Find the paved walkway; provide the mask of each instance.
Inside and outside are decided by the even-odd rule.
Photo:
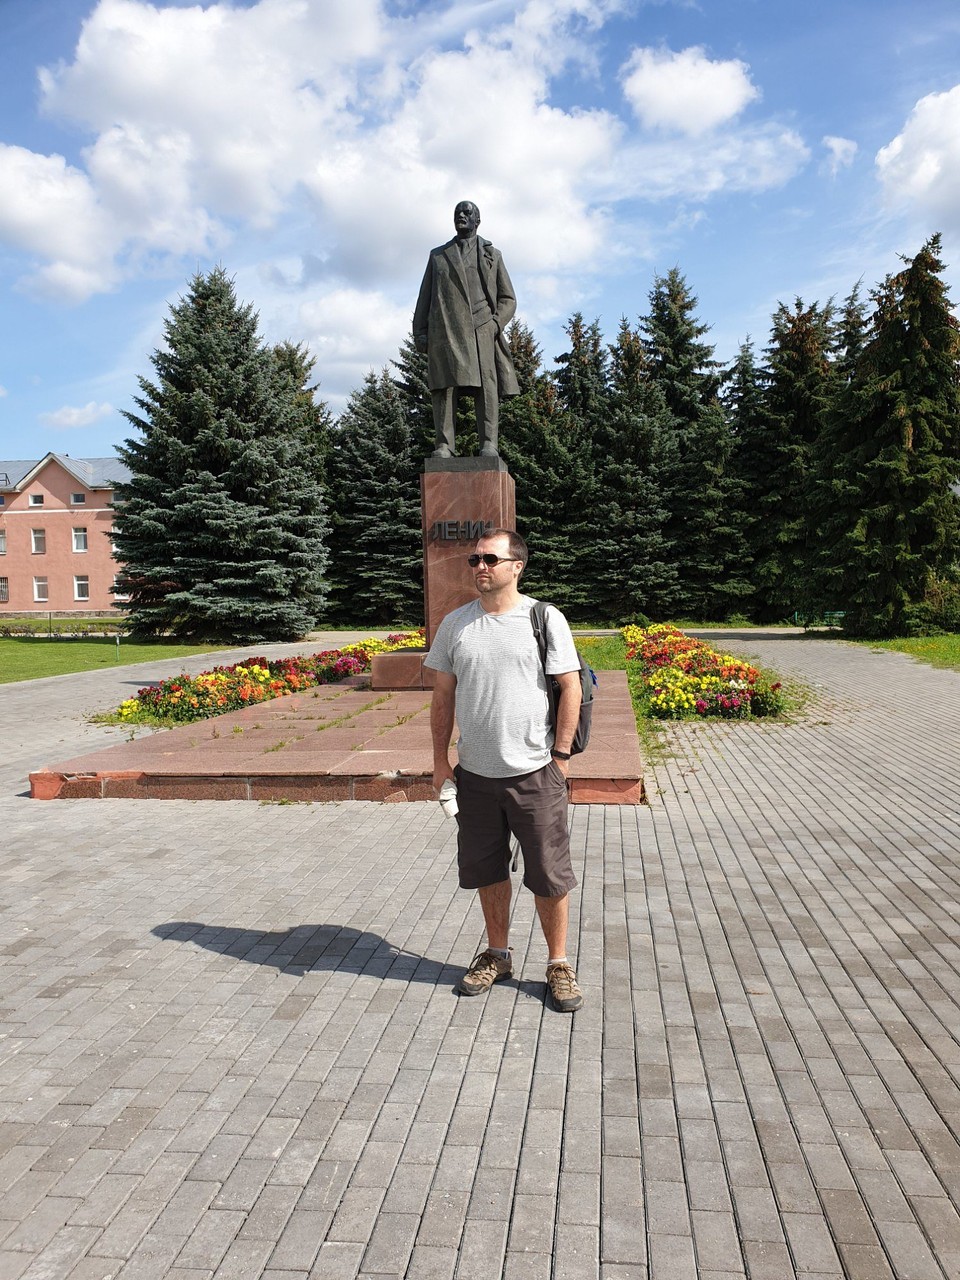
[[[825,1278],[943,1280],[960,1276],[960,753],[960,676],[832,641],[737,641],[737,649],[817,686],[804,718],[792,726],[679,727],[673,757],[657,767],[649,808],[581,806],[570,813],[579,876],[572,931],[588,1005],[571,1018],[543,1006],[543,950],[526,893],[518,896],[513,933],[518,979],[475,1001],[453,996],[453,982],[482,937],[476,904],[455,886],[453,830],[434,804],[261,805],[242,802],[32,802],[21,795],[29,768],[104,740],[76,714],[116,701],[103,676],[0,688],[0,817],[4,928],[0,940],[0,1278],[34,1280],[373,1280],[687,1280]]]

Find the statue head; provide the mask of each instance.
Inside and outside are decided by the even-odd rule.
[[[472,202],[467,200],[458,203],[454,211],[454,224],[457,236],[461,238],[468,238],[475,234],[480,223],[480,212],[477,206]]]

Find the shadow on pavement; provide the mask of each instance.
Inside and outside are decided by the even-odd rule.
[[[387,979],[436,985],[445,980],[454,983],[462,970],[460,966],[444,964],[397,948],[376,933],[333,924],[305,924],[285,929],[266,931],[208,924],[194,921],[173,921],[155,926],[151,931],[154,936],[170,941],[184,942],[249,963],[269,966],[298,977],[310,972],[339,970],[351,973],[378,976]]]

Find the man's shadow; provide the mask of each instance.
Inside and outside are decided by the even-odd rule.
[[[338,971],[376,976],[386,979],[437,985],[446,980],[453,984],[459,975],[460,969],[393,946],[378,934],[335,924],[304,924],[285,929],[267,931],[209,924],[193,921],[172,921],[155,926],[151,931],[154,936],[169,941],[188,943],[247,963],[270,966],[293,976],[302,976],[310,972]]]
[[[465,967],[462,963],[442,963],[396,947],[378,934],[335,924],[305,924],[285,929],[270,931],[206,924],[194,921],[173,921],[154,926],[152,935],[167,941],[186,943],[251,964],[267,965],[299,978],[310,972],[339,971],[410,983],[423,983],[435,986],[448,984],[458,994],[457,985]],[[523,980],[515,973],[512,980],[521,995],[543,1000],[545,983]]]

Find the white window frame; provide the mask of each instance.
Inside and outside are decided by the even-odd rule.
[[[72,506],[86,505],[86,493],[71,493],[70,501]]]
[[[86,553],[88,550],[88,531],[87,527],[73,527],[72,531],[73,543],[73,551],[76,553]]]
[[[29,496],[29,506],[35,507],[44,505],[44,495],[41,493],[31,493]]]
[[[0,527],[0,555],[5,555],[7,552],[7,547],[6,530]]]
[[[90,598],[90,583],[89,576],[85,575],[74,575],[74,601],[81,601],[88,602]]]
[[[35,603],[49,603],[49,583],[47,577],[33,577],[33,598]]]
[[[46,554],[46,535],[45,528],[31,528],[31,553],[34,555],[41,555]]]
[[[4,604],[9,603],[9,579],[5,577],[0,577],[0,603]]]

